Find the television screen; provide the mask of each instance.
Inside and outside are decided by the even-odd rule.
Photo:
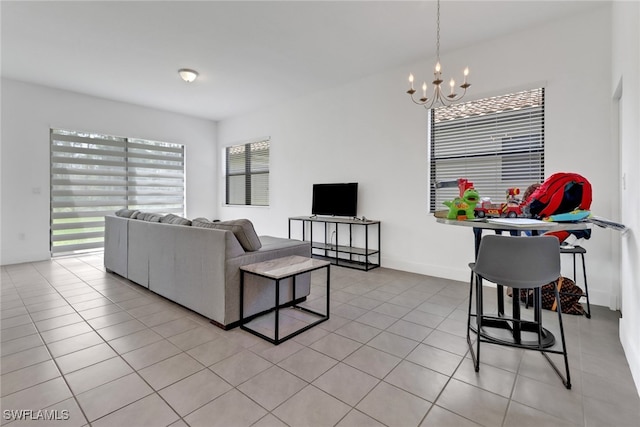
[[[313,184],[312,215],[324,215],[353,217],[357,217],[357,207],[358,183],[337,183],[333,184]]]

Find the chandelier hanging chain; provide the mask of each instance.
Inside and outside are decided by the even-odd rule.
[[[424,81],[422,85],[423,96],[417,100],[414,97],[415,90],[413,86],[414,78],[413,74],[410,74],[409,79],[410,88],[407,92],[411,97],[412,101],[417,104],[429,109],[438,104],[442,106],[447,106],[462,99],[465,96],[467,88],[471,85],[467,82],[467,77],[469,73],[469,69],[465,67],[464,74],[464,83],[458,87],[463,88],[463,93],[459,95],[454,92],[455,82],[453,78],[450,81],[450,95],[444,95],[442,91],[441,84],[443,83],[441,66],[440,61],[440,0],[437,1],[436,38],[436,56],[437,62],[435,67],[434,78],[432,83],[434,87],[432,98],[427,98],[427,85]]]
[[[440,3],[438,0],[437,5],[437,36],[436,41],[437,41],[436,45],[436,49],[437,63],[440,63]]]

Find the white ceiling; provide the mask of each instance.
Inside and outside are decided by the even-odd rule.
[[[66,1],[1,1],[1,76],[214,120],[219,120],[342,84],[361,77],[435,56],[435,1]],[[441,52],[445,52],[586,11],[602,4],[594,1],[463,1],[443,0],[441,7]],[[196,82],[188,84],[181,81],[176,71],[183,67],[196,69],[201,75]]]

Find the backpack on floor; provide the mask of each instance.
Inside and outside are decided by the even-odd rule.
[[[579,301],[584,294],[581,288],[575,284],[573,280],[565,277],[561,277],[556,281],[541,287],[542,308],[548,310],[557,311],[557,303],[555,298],[554,283],[557,283],[558,289],[560,295],[561,309],[563,314],[584,315],[584,309]],[[525,289],[520,289],[520,300],[529,306],[533,304],[533,290]]]
[[[567,213],[576,210],[589,210],[592,199],[592,187],[588,180],[582,176],[575,173],[560,172],[552,175],[545,180],[528,198],[525,203],[528,207],[528,211],[533,217],[542,218],[548,217],[555,214]]]

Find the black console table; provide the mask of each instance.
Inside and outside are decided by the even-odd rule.
[[[381,245],[380,234],[380,221],[330,217],[308,216],[289,217],[289,238],[292,238],[292,221],[298,221],[302,223],[302,241],[311,241],[312,253],[313,257],[324,259],[335,265],[358,269],[367,271],[380,266],[380,249]],[[359,247],[353,245],[354,235],[354,229],[361,229],[364,233],[364,244]],[[321,239],[314,239],[314,223],[322,224],[323,231]],[[348,237],[348,244],[340,244],[339,236],[346,232]],[[332,238],[335,233],[335,244]],[[375,229],[370,231],[371,226]]]

